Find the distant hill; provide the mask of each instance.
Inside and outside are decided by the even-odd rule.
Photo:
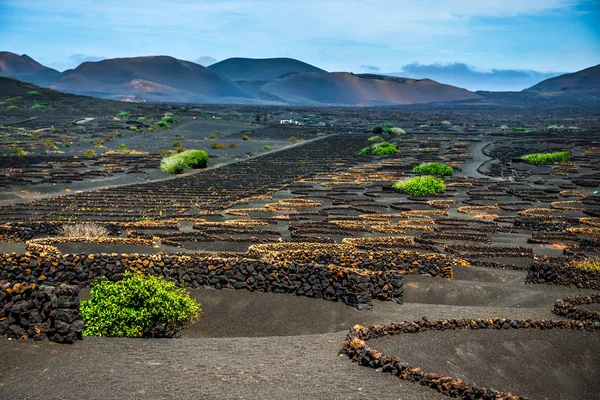
[[[148,101],[183,102],[234,102],[237,98],[242,103],[246,99],[255,98],[253,94],[227,79],[200,65],[187,61],[180,60],[167,56],[150,56],[144,57],[109,59],[96,62],[84,62],[75,69],[67,71],[52,85],[53,89],[65,92],[104,98],[119,99],[128,96],[134,96],[138,95]]]
[[[21,81],[32,82],[40,86],[48,86],[58,78],[61,74],[60,72],[42,65],[26,55],[22,55],[20,56],[12,52],[2,51],[0,54],[0,76],[10,77]]]
[[[233,81],[273,81],[287,74],[319,72],[327,72],[314,66],[295,59],[287,58],[271,58],[263,59],[241,58],[230,58],[209,66],[208,68],[217,73]]]
[[[333,73],[311,73],[295,74],[263,86],[262,90],[290,102],[306,104],[330,104],[363,106],[372,105],[381,105],[410,104],[467,100],[481,98],[477,94],[452,86],[443,84],[427,79],[414,79],[368,74],[357,75],[343,72]]]
[[[529,92],[544,93],[548,94],[561,92],[569,94],[570,93],[579,93],[596,94],[600,95],[600,64],[574,73],[560,75],[553,78],[547,79],[523,91]]]

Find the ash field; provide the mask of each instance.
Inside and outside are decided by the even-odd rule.
[[[164,399],[210,398],[437,399],[452,397],[471,399],[599,399],[600,291],[600,126],[598,102],[516,101],[497,95],[462,102],[368,108],[288,105],[214,105],[127,103],[66,94],[3,78],[3,92],[18,109],[0,109],[0,280],[3,286],[0,349],[0,397],[8,399],[133,398]],[[89,297],[89,283],[101,276],[118,281],[129,268],[162,276],[186,288],[203,305],[201,319],[172,339],[82,337],[77,305]],[[395,184],[419,176],[413,168],[434,161],[451,166],[455,174],[443,177],[444,191],[427,195],[410,194]],[[160,170],[161,159],[182,149],[202,149],[209,154],[208,167],[174,175]],[[90,221],[107,228],[108,238],[61,238],[61,226]],[[523,155],[568,153],[568,159],[528,163]],[[65,291],[44,303],[35,290],[43,286]],[[374,154],[380,140],[395,145],[395,153],[383,155]]]

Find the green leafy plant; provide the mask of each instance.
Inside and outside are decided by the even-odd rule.
[[[165,129],[169,129],[170,127],[170,125],[166,122],[162,120],[161,121],[157,121],[154,123],[155,125]]]
[[[130,117],[130,113],[125,111],[124,111],[117,113],[115,116],[118,118],[128,118]]]
[[[140,116],[139,118],[138,116],[138,121],[142,122],[150,120],[149,119],[149,117],[144,116]]]
[[[293,136],[288,139],[289,141],[290,142],[295,143],[299,141],[296,137]]]
[[[391,143],[387,142],[381,142],[363,149],[357,154],[362,155],[370,154],[379,155],[392,155],[397,153],[397,149],[395,145]]]
[[[118,282],[112,282],[105,278],[91,283],[90,296],[89,300],[81,302],[80,310],[84,324],[83,335],[88,336],[127,337],[139,338],[172,337],[180,331],[195,322],[202,314],[201,305],[183,288],[179,288],[173,283],[159,276],[145,275],[141,272],[133,273],[128,271],[124,275],[123,280]]]
[[[228,145],[229,148],[236,148],[238,147],[237,143],[233,142],[230,142]]]
[[[267,151],[272,149],[272,146],[266,145],[264,146],[264,150],[268,150]]]
[[[390,135],[395,136],[401,135],[406,133],[402,128],[396,127],[392,127],[390,128],[386,128],[385,127],[384,132]]]
[[[443,163],[435,162],[425,163],[415,167],[414,167],[411,172],[426,175],[449,176],[454,176],[454,169],[450,166]]]
[[[42,110],[47,108],[48,107],[40,104],[37,104],[32,106],[31,105],[30,110]]]
[[[96,156],[96,152],[94,150],[90,149],[89,149],[84,152],[84,155],[88,157],[92,157]]]
[[[12,111],[21,109],[19,107],[14,105],[11,105],[6,108],[6,109]]]
[[[242,138],[242,140],[246,140],[244,141],[250,140],[250,137],[247,135],[243,135]]]
[[[370,132],[378,135],[383,133],[384,131],[384,129],[380,126],[376,126],[370,130]]]
[[[174,123],[175,121],[173,117],[174,116],[166,115],[162,118],[163,123],[164,122],[170,124]]]
[[[520,159],[532,165],[542,165],[555,162],[566,162],[570,161],[570,153],[565,151],[564,152],[544,153],[536,153],[524,155]]]
[[[380,136],[373,136],[366,139],[370,142],[382,142],[385,140]]]
[[[203,150],[189,150],[167,157],[162,160],[160,166],[161,170],[174,174],[179,174],[183,172],[185,168],[203,168],[207,167],[208,161],[208,154]]]
[[[28,94],[26,95],[31,96],[41,96],[41,93],[38,91],[30,91],[26,93]]]
[[[225,149],[226,147],[226,145],[222,143],[220,143],[212,142],[210,147],[213,149]]]
[[[422,196],[443,193],[446,189],[443,179],[432,176],[418,176],[405,181],[395,183],[392,187],[395,189],[399,189],[415,196]]]

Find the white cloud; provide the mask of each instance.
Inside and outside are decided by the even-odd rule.
[[[200,57],[194,61],[196,63],[206,67],[207,66],[209,66],[217,62],[218,61],[216,58],[209,56],[205,55]]]

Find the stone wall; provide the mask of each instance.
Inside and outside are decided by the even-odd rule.
[[[528,271],[526,279],[526,283],[544,284],[550,284],[597,290],[600,289],[600,271],[595,271],[590,269],[578,268],[565,262],[565,259],[548,257],[536,257]]]
[[[80,318],[79,307],[79,286],[60,285],[56,287],[48,286],[39,286],[35,284],[10,284],[6,283],[0,286],[0,334],[16,339],[25,338],[31,338],[38,340],[49,339],[56,342],[69,343],[81,338],[83,323]]]

